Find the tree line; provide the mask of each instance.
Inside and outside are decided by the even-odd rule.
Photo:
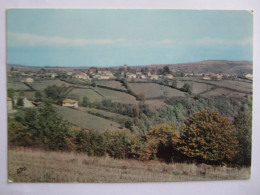
[[[89,155],[98,156],[108,155],[114,158],[130,158],[140,160],[154,160],[159,159],[168,162],[204,163],[214,165],[247,166],[251,165],[251,117],[249,113],[245,112],[241,112],[236,116],[233,121],[216,111],[205,110],[197,112],[186,119],[182,126],[178,126],[173,122],[169,123],[165,123],[150,127],[146,134],[134,133],[126,129],[119,131],[108,131],[102,132],[86,130],[72,125],[62,119],[50,102],[46,101],[39,109],[28,109],[22,114],[16,115],[13,119],[8,121],[8,137],[10,146],[21,146],[42,148],[47,150],[70,151],[84,152]]]

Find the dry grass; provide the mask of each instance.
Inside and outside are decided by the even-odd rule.
[[[198,180],[207,180],[248,179],[250,176],[250,168],[244,168],[240,169],[221,167],[215,167],[207,165],[182,164],[178,163],[174,164],[167,164],[156,161],[143,162],[132,160],[118,160],[107,157],[90,157],[84,154],[74,153],[49,152],[45,151],[22,148],[16,148],[8,150],[8,179],[15,182],[87,182],[159,182],[183,181]]]

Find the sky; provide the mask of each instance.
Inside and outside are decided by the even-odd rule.
[[[101,9],[97,10],[93,9],[9,9],[7,12],[7,63],[34,66],[59,66],[68,67],[91,66],[114,66],[125,65],[171,64],[209,60],[245,60],[252,61],[253,57],[253,16],[250,11],[192,10],[157,10]]]

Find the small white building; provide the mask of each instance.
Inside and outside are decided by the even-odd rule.
[[[128,79],[135,79],[136,78],[136,74],[131,73],[127,73],[126,76]]]
[[[253,75],[251,74],[246,74],[245,77],[250,80],[253,80]]]
[[[30,78],[26,78],[23,82],[29,83],[33,83],[34,81],[34,79],[29,77]]]
[[[35,106],[32,102],[25,97],[23,99],[23,107],[26,108],[34,108]]]
[[[151,75],[150,78],[152,80],[158,80],[159,79],[158,75]]]
[[[171,74],[166,74],[166,78],[171,79],[173,79],[173,75]]]
[[[78,101],[70,99],[65,99],[64,101],[63,99],[62,106],[67,107],[78,108]]]
[[[206,80],[210,80],[212,79],[208,76],[205,76],[201,79]]]

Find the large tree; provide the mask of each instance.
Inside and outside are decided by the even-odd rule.
[[[234,159],[238,151],[238,143],[234,128],[231,122],[227,117],[221,116],[218,112],[214,111],[205,110],[194,114],[186,121],[182,131],[181,141],[178,147],[179,151],[188,157],[188,159],[196,161],[200,163],[214,164],[218,165],[231,163]]]

